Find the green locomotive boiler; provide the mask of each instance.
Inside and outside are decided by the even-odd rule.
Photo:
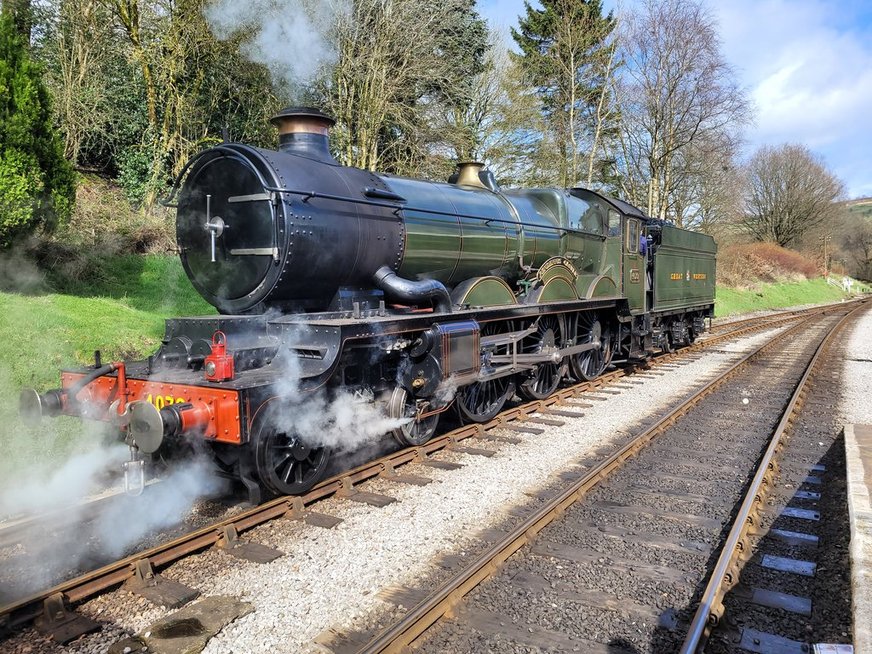
[[[176,192],[178,246],[182,263],[193,285],[220,313],[215,316],[169,319],[161,348],[146,361],[119,362],[63,372],[61,388],[43,393],[24,391],[21,410],[28,415],[84,414],[113,421],[132,450],[127,469],[132,487],[141,484],[144,460],[196,447],[209,449],[224,471],[246,483],[254,502],[264,495],[301,493],[318,482],[327,470],[332,445],[297,419],[307,401],[352,395],[391,421],[391,434],[401,445],[419,445],[433,436],[442,413],[455,410],[464,421],[487,422],[514,396],[539,400],[552,394],[564,379],[594,379],[615,359],[640,358],[687,344],[703,331],[714,304],[716,246],[711,238],[647,217],[635,207],[582,188],[501,189],[480,163],[462,163],[447,184],[397,177],[338,165],[329,152],[328,133],[334,121],[314,108],[288,108],[272,119],[280,134],[277,151],[228,142],[202,152],[185,168]]]

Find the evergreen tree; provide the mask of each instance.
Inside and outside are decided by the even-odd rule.
[[[75,180],[73,170],[63,156],[61,140],[52,125],[52,117],[48,93],[42,81],[40,68],[30,57],[26,44],[18,33],[10,17],[4,13],[0,18],[0,248],[8,247],[16,236],[31,232],[39,226],[50,229],[60,220],[65,220],[71,213],[75,196]]]
[[[537,9],[525,2],[526,15],[519,19],[519,30],[512,29],[512,35],[522,52],[514,56],[526,79],[540,98],[542,111],[552,133],[544,138],[541,166],[556,171],[552,182],[565,187],[576,184],[586,174],[585,154],[600,147],[598,141],[603,127],[599,122],[598,110],[610,75],[614,68],[614,46],[608,41],[616,23],[612,14],[603,15],[601,0],[541,0],[542,9]]]

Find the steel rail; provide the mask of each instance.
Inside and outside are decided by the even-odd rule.
[[[727,592],[739,582],[743,558],[749,553],[748,535],[759,523],[760,510],[772,488],[777,471],[776,456],[781,452],[783,443],[801,408],[808,390],[809,382],[821,357],[851,318],[864,307],[860,306],[847,313],[830,331],[817,348],[793,393],[772,436],[768,447],[759,464],[753,480],[748,489],[696,611],[681,649],[680,654],[692,654],[703,649],[712,629],[718,624],[724,613],[723,599]]]
[[[712,326],[709,332],[713,334],[742,325],[749,324],[755,324],[759,321],[765,322],[767,318],[777,319],[793,317],[797,317],[801,315],[807,315],[821,309],[819,306],[815,308],[803,311],[791,311],[779,312],[763,316],[759,316],[720,323]]]
[[[534,539],[541,530],[560,516],[572,505],[649,444],[703,399],[740,371],[749,362],[805,326],[807,322],[827,312],[806,317],[799,323],[777,335],[741,359],[654,424],[530,516],[497,543],[485,551],[456,575],[447,581],[431,595],[409,611],[398,621],[383,631],[359,650],[357,654],[369,654],[401,652],[419,638],[442,617],[450,613],[468,592],[493,575],[509,557]]]
[[[856,300],[845,302],[839,301],[802,309],[798,309],[778,311],[765,315],[748,318],[734,320],[713,325],[708,332],[713,335],[718,335],[725,330],[747,324],[755,324],[759,321],[765,322],[769,319],[775,320],[796,318],[797,319],[802,316],[812,315],[848,305],[852,302],[858,301]]]
[[[583,393],[592,392],[625,377],[631,377],[638,368],[611,371],[589,382],[582,382],[557,391],[546,399],[526,403],[506,410],[488,423],[466,425],[434,438],[420,446],[406,448],[323,481],[308,492],[299,496],[285,496],[274,499],[212,525],[196,530],[166,543],[141,551],[80,576],[0,607],[0,632],[21,627],[43,614],[45,600],[60,594],[70,603],[81,602],[119,585],[134,576],[137,562],[147,560],[157,570],[188,555],[216,545],[221,538],[225,527],[232,526],[240,533],[281,517],[302,518],[307,507],[324,499],[341,494],[355,485],[372,478],[389,475],[396,468],[411,463],[424,461],[430,455],[441,450],[448,449],[469,438],[486,437],[486,433],[512,422],[522,422],[534,414]],[[720,343],[763,329],[770,329],[798,320],[795,315],[775,321],[763,321],[715,336],[672,353],[659,355],[650,361],[655,365],[672,362]]]

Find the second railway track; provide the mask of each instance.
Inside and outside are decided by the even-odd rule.
[[[607,461],[578,472],[581,479],[564,489],[506,534],[493,536],[497,542],[359,650],[367,653],[398,651],[414,642],[417,651],[510,651],[661,652],[678,651],[683,645],[707,572],[715,566],[721,545],[757,463],[766,451],[774,428],[796,418],[782,413],[800,406],[792,395],[822,341],[842,320],[842,315],[809,318],[810,328],[794,327],[733,368],[723,380],[694,396],[690,403],[657,423]],[[772,639],[755,651],[772,651]],[[796,642],[797,652],[809,651],[808,644]],[[646,448],[634,451],[656,436]]]

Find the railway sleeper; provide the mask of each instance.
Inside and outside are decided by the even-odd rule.
[[[44,600],[42,614],[36,619],[35,624],[37,631],[52,638],[57,643],[64,645],[84,635],[98,631],[102,628],[100,624],[70,609],[67,605],[67,598],[63,593],[57,592]]]
[[[257,563],[265,564],[280,558],[285,553],[262,544],[239,541],[237,529],[232,524],[221,527],[219,539],[216,544],[216,548],[238,558]]]
[[[150,560],[146,558],[137,560],[132,565],[134,574],[123,584],[123,588],[140,596],[157,605],[172,609],[181,607],[199,596],[201,591],[189,587],[176,581],[168,579],[155,572]]]

